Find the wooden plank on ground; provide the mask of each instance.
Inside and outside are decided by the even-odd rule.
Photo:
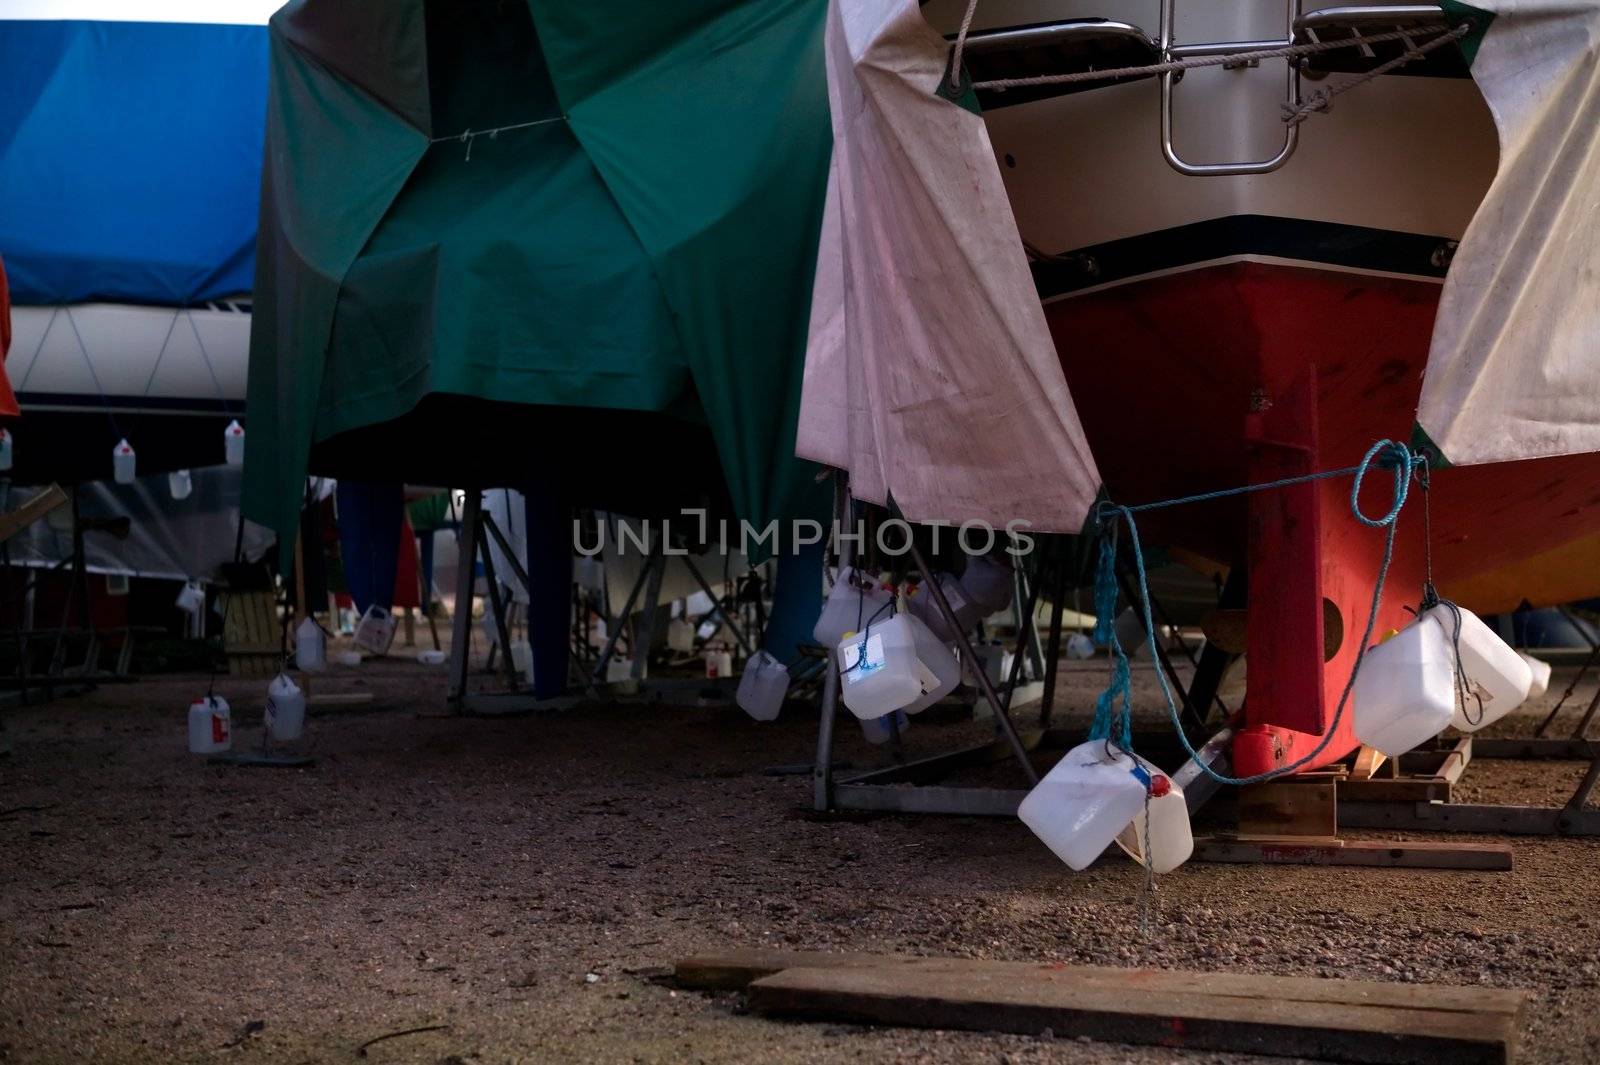
[[[1039,1034],[1047,1028],[1060,1037],[1087,1036],[1097,1040],[1364,1063],[1506,1063],[1513,1060],[1524,996],[1522,992],[1238,974],[1076,967],[954,959],[904,959],[879,963],[788,967],[749,984],[749,1006],[767,1015],[815,1017],[862,1023]]]
[[[1194,860],[1225,863],[1285,864],[1506,871],[1514,868],[1512,847],[1501,844],[1466,844],[1432,841],[1396,841],[1313,839],[1240,835],[1201,837],[1195,840]]]

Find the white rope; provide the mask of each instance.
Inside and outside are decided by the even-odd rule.
[[[1336,96],[1367,83],[1464,36],[1472,27],[1465,23],[1421,45],[1412,45],[1402,54],[1381,64],[1349,81],[1317,90],[1305,100],[1297,104],[1286,101],[1282,105],[1282,121],[1291,126],[1300,124],[1313,112],[1327,113],[1331,109],[1333,100]]]
[[[457,141],[467,145],[466,160],[470,161],[472,146],[476,138],[484,136],[494,139],[501,133],[567,121],[567,116],[562,115],[553,117],[501,126],[483,130],[475,131],[469,128],[458,134],[430,138],[429,145],[451,141]]]
[[[953,51],[950,72],[950,88],[952,92],[959,91],[961,84],[961,68],[964,46],[974,18],[978,0],[969,0],[958,32]]]
[[[1290,58],[1401,40],[1411,46],[1413,37],[1430,33],[1442,34],[1425,45],[1427,51],[1449,40],[1455,40],[1470,30],[1470,23],[1453,29],[1441,23],[1333,41],[1321,41],[1219,55],[1191,57],[1138,66],[1009,79],[999,79],[974,83],[973,89],[1002,90],[1046,85],[1082,83],[1155,75],[1194,69],[1245,64],[1276,58]]]

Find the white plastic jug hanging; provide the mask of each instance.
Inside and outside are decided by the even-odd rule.
[[[526,676],[531,673],[532,664],[531,644],[526,640],[518,639],[510,642],[509,648],[513,669],[519,674]],[[612,656],[611,662],[616,662],[616,656]]]
[[[186,613],[193,615],[199,613],[205,604],[205,593],[197,581],[188,581],[181,588],[175,600],[175,606]]]
[[[1354,733],[1362,743],[1395,758],[1449,727],[1455,710],[1454,655],[1443,628],[1425,615],[1366,652],[1352,687],[1350,697]]]
[[[1092,639],[1084,633],[1073,633],[1066,642],[1066,653],[1068,658],[1074,660],[1086,660],[1094,656],[1096,650]]]
[[[232,739],[230,708],[226,700],[219,696],[213,695],[197,699],[190,705],[188,713],[188,743],[190,752],[198,754],[217,753],[231,749]]]
[[[788,667],[767,651],[761,649],[747,661],[736,694],[736,703],[757,721],[771,721],[778,717],[786,697],[790,682]]]
[[[969,556],[960,582],[967,598],[976,606],[980,617],[1005,609],[1012,602],[1014,572],[1011,567],[986,555]]]
[[[193,484],[191,472],[185,468],[168,473],[169,491],[172,499],[179,501],[186,499],[192,494]]]
[[[14,460],[14,444],[12,434],[7,430],[0,427],[0,472],[11,470]]]
[[[327,664],[325,636],[321,628],[311,617],[307,616],[300,622],[295,631],[295,659],[298,669],[307,672],[317,672],[325,669]]]
[[[389,610],[376,604],[370,605],[355,627],[353,641],[356,646],[374,655],[382,656],[386,654],[393,641],[396,627],[396,618]]]
[[[625,683],[632,680],[632,673],[635,661],[633,657],[614,654],[608,662],[606,678],[608,683],[613,684]],[[531,682],[531,663],[530,665],[530,684]]]
[[[1533,672],[1527,661],[1472,612],[1462,608],[1440,603],[1422,615],[1434,619],[1459,649],[1459,659],[1464,681],[1464,697],[1456,701],[1451,723],[1462,732],[1474,732],[1500,719],[1526,701],[1533,684]],[[1455,641],[1456,614],[1460,622],[1459,641]]]
[[[127,440],[123,437],[113,449],[113,473],[115,482],[121,484],[132,484],[136,478],[136,453]]]
[[[919,619],[942,641],[949,643],[958,641],[960,634],[971,630],[985,613],[984,609],[969,599],[959,579],[948,573],[940,573],[936,579],[956,620],[952,626],[940,609],[933,590],[921,584],[907,598],[907,611]]]
[[[860,719],[859,723],[864,739],[871,744],[880,745],[887,743],[893,738],[897,730],[899,735],[904,736],[911,727],[911,719],[902,711],[872,719]]]
[[[1549,663],[1519,650],[1518,655],[1529,665],[1531,680],[1529,692],[1530,699],[1541,696],[1548,691],[1552,668]]]
[[[236,467],[242,465],[244,456],[245,438],[245,430],[236,419],[231,421],[224,431],[225,461],[228,466]]]
[[[835,647],[847,632],[862,631],[868,624],[886,619],[894,596],[869,574],[845,566],[840,572],[837,580],[829,593],[822,612],[813,630],[814,641],[826,647]]]
[[[1128,754],[1103,739],[1093,739],[1071,749],[1024,798],[1018,809],[1019,818],[1062,860],[1075,871],[1086,868],[1142,813],[1152,774]]]
[[[266,699],[264,721],[266,732],[271,739],[278,742],[290,742],[299,738],[303,730],[306,710],[306,698],[304,693],[287,674],[279,673],[269,685]]]
[[[679,617],[670,621],[667,630],[667,644],[670,651],[676,654],[689,654],[694,650],[695,636],[695,626],[685,618]]]
[[[1150,778],[1148,809],[1141,808],[1127,827],[1117,836],[1116,844],[1143,866],[1148,852],[1150,869],[1158,875],[1171,871],[1187,861],[1193,852],[1193,836],[1185,797],[1181,788],[1154,765],[1135,754],[1134,758]]]
[[[905,613],[872,623],[864,632],[847,634],[836,647],[841,679],[840,692],[844,703],[859,718],[872,719],[900,710],[922,709],[951,691],[959,680],[960,668],[948,648],[938,641],[921,621]]]

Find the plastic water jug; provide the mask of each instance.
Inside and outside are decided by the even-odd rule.
[[[727,678],[732,676],[733,670],[732,656],[725,646],[717,645],[712,645],[707,647],[704,658],[707,679]]]
[[[447,661],[448,657],[444,651],[440,650],[429,649],[421,651],[417,654],[417,661],[421,664],[427,666],[435,666],[442,665]]]
[[[175,606],[186,613],[193,615],[199,613],[205,604],[205,594],[200,585],[194,581],[187,581],[180,590],[175,600]]]
[[[11,469],[14,461],[14,443],[12,435],[8,430],[0,429],[0,471],[6,471]]]
[[[510,642],[509,649],[513,668],[516,672],[525,676],[530,674],[532,666],[531,646],[528,641],[519,639]],[[614,655],[610,661],[614,663],[618,657]]]
[[[308,616],[301,621],[295,631],[295,659],[297,667],[304,672],[317,672],[326,668],[327,662],[325,637],[322,630],[313,619]]]
[[[897,712],[879,718],[858,720],[864,738],[871,744],[880,745],[890,742],[897,728],[900,735],[904,736],[911,726],[910,718],[903,712]]]
[[[122,438],[113,449],[113,473],[115,482],[121,484],[132,484],[136,477],[136,454],[126,438]]]
[[[231,420],[224,432],[225,461],[228,466],[238,467],[242,465],[244,456],[245,436],[245,431],[237,420]]]
[[[1167,873],[1184,863],[1193,854],[1193,838],[1187,805],[1182,789],[1157,767],[1135,754],[1134,758],[1150,777],[1147,827],[1145,808],[1141,808],[1127,827],[1117,836],[1116,844],[1142,866],[1149,852],[1151,870],[1157,874]]]
[[[389,610],[376,604],[370,605],[355,627],[353,641],[357,647],[379,656],[386,654],[393,641],[396,628],[396,619]]]
[[[631,656],[613,654],[607,665],[606,679],[608,683],[613,684],[623,683],[632,680],[632,675],[634,660]],[[531,681],[531,661],[529,675]]]
[[[1365,654],[1351,692],[1354,733],[1361,742],[1393,758],[1438,734],[1452,723],[1456,700],[1453,651],[1444,627],[1428,612]]]
[[[689,654],[694,650],[695,636],[695,626],[685,618],[673,618],[669,623],[667,630],[667,643],[669,651],[678,654]]]
[[[1092,639],[1084,633],[1073,633],[1066,642],[1066,654],[1069,659],[1078,660],[1085,660],[1093,657],[1096,650]]]
[[[1128,754],[1098,738],[1071,749],[1028,794],[1019,806],[1019,818],[1060,858],[1075,871],[1087,868],[1143,811],[1151,773]]]
[[[894,596],[869,575],[846,566],[840,571],[838,579],[829,593],[822,612],[813,630],[814,642],[830,648],[836,647],[847,632],[860,631],[870,623],[886,619]]]
[[[285,673],[280,673],[269,685],[266,699],[264,721],[266,732],[273,741],[288,742],[298,739],[303,731],[306,711],[306,695]]]
[[[1527,699],[1533,682],[1532,669],[1525,660],[1472,612],[1458,607],[1460,622],[1459,651],[1461,667],[1466,679],[1465,698],[1456,701],[1452,724],[1462,732],[1472,732],[1491,724],[1519,706]],[[1441,604],[1424,613],[1423,617],[1435,619],[1449,639],[1453,634],[1455,621],[1450,607]]]
[[[915,706],[921,709],[947,694],[959,680],[960,670],[952,654],[919,619],[904,613],[876,622],[860,633],[850,633],[836,646],[841,676],[840,693],[844,703],[858,718],[870,719]]]
[[[195,700],[189,707],[188,718],[188,737],[189,749],[192,753],[203,754],[215,753],[231,749],[232,738],[230,709],[226,699],[213,695]]]
[[[736,703],[757,721],[771,721],[778,717],[784,703],[790,682],[787,666],[767,651],[761,650],[747,661],[736,694]]]
[[[1012,602],[1014,572],[1010,567],[986,555],[970,556],[960,581],[967,599],[976,606],[980,618],[1004,609]]]
[[[969,599],[959,579],[948,573],[937,574],[937,580],[956,619],[956,626],[950,625],[939,606],[932,590],[926,587],[920,587],[907,597],[907,611],[922,621],[942,641],[949,643],[957,641],[961,633],[971,630],[986,612]]]
[[[192,494],[193,486],[191,471],[184,469],[169,472],[169,491],[172,498],[180,501],[186,499]]]
[[[1529,692],[1529,698],[1541,696],[1548,691],[1552,668],[1549,663],[1523,652],[1518,651],[1519,656],[1530,666],[1531,680]]]

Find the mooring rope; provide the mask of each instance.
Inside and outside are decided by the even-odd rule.
[[[1258,783],[1294,773],[1320,756],[1335,739],[1375,627],[1394,547],[1398,517],[1406,501],[1409,482],[1426,460],[1401,444],[1385,439],[1374,443],[1356,466],[1134,506],[1103,502],[1097,506],[1101,540],[1096,579],[1096,638],[1110,646],[1113,677],[1097,701],[1089,739],[1102,739],[1131,753],[1131,677],[1127,658],[1109,618],[1115,611],[1117,590],[1116,571],[1118,525],[1126,523],[1134,560],[1141,614],[1150,640],[1156,638],[1144,558],[1134,515],[1139,512],[1269,490],[1354,474],[1349,503],[1353,516],[1364,525],[1385,530],[1384,546],[1367,620],[1352,668],[1326,732],[1314,748],[1294,762],[1259,774],[1238,778],[1218,773],[1202,760],[1183,730],[1178,706],[1157,654],[1151,657],[1173,728],[1190,759],[1210,778],[1227,786]],[[1393,470],[1393,502],[1381,517],[1369,517],[1360,509],[1359,495],[1364,476],[1377,461]]]

